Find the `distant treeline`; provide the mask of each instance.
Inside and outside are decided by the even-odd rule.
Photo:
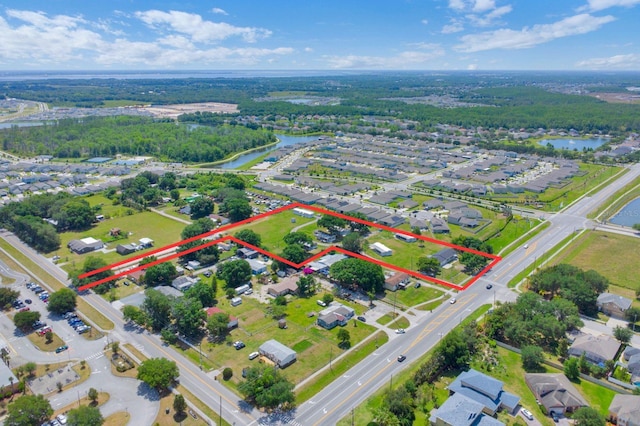
[[[590,96],[562,94],[559,90],[579,87],[583,90],[614,90],[623,91],[626,86],[640,86],[638,74],[603,75],[594,73],[576,74],[564,73],[495,73],[482,74],[451,73],[447,74],[387,73],[374,75],[278,78],[105,80],[50,80],[1,83],[0,87],[6,96],[41,101],[55,105],[100,107],[108,101],[124,100],[156,104],[186,103],[211,101],[237,103],[241,114],[261,117],[279,115],[290,117],[310,114],[346,118],[358,118],[364,116],[387,116],[418,121],[423,127],[437,124],[452,124],[467,127],[545,129],[574,129],[585,132],[604,132],[616,134],[631,131],[640,131],[640,105],[610,104]],[[417,98],[429,95],[449,95],[463,102],[484,105],[472,107],[443,108],[417,103],[407,104],[399,98]],[[311,105],[289,103],[286,99],[315,96],[341,99],[338,105]]]
[[[270,132],[260,129],[253,129],[240,125],[220,125],[213,127],[197,127],[177,124],[173,121],[159,121],[144,117],[117,116],[119,117],[72,119],[61,120],[56,124],[46,124],[42,126],[24,127],[13,127],[0,132],[0,142],[3,150],[26,156],[49,154],[61,158],[83,158],[99,156],[131,155],[152,156],[165,160],[191,162],[210,162],[223,159],[233,153],[265,145],[276,141],[276,137]]]

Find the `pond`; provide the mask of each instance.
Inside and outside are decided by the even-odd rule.
[[[590,148],[594,150],[609,141],[606,139],[601,138],[593,139],[581,139],[561,138],[559,139],[544,139],[539,142],[539,144],[545,146],[549,143],[556,149],[565,149],[582,151],[585,148]]]
[[[233,160],[226,162],[220,165],[220,168],[227,169],[234,169],[240,167],[249,162],[269,152],[285,146],[293,145],[310,141],[317,140],[319,136],[293,136],[277,134],[276,137],[278,138],[279,142],[275,145],[239,156]]]
[[[632,227],[635,223],[640,223],[640,198],[636,198],[625,206],[608,221],[614,224]]]

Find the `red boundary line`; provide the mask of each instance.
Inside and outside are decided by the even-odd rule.
[[[113,275],[79,287],[78,291],[82,291],[116,279],[129,274],[173,259],[225,241],[231,241],[252,249],[264,255],[298,269],[330,252],[335,251],[360,259],[365,260],[389,269],[406,273],[414,277],[459,290],[464,290],[474,283],[501,260],[499,256],[468,248],[394,228],[320,208],[299,203],[293,203],[233,224],[227,225],[205,233],[158,248],[146,253],[137,255],[132,257],[80,275],[79,278],[86,278],[102,272],[122,266],[184,244],[202,239],[272,215],[299,207],[319,213],[330,215],[376,228],[386,230],[397,234],[401,234],[432,243],[494,259],[481,271],[463,286],[451,283],[369,257],[348,251],[338,246],[332,246],[298,264],[293,263],[273,253],[247,243],[232,236],[221,237],[183,251],[177,252],[143,265],[139,265]]]

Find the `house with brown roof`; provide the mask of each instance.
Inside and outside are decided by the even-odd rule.
[[[636,395],[628,395],[616,394],[613,399],[609,407],[609,418],[610,422],[619,426],[640,426],[640,396]]]
[[[396,272],[391,276],[385,279],[384,288],[391,291],[395,291],[399,288],[404,288],[407,283],[408,283],[410,279],[410,275],[406,273],[400,272]]]
[[[625,313],[631,306],[633,302],[629,299],[615,294],[607,293],[602,293],[597,297],[596,304],[599,310],[609,316],[621,319],[625,319]]]
[[[268,288],[267,293],[274,297],[283,296],[289,294],[295,294],[298,290],[298,286],[297,282],[300,278],[296,275],[292,275],[285,278],[280,282]]]
[[[217,307],[210,307],[205,310],[206,314],[207,314],[207,318],[215,314],[220,313],[226,313]],[[229,315],[229,322],[227,326],[228,330],[233,328],[238,327],[238,320],[235,316]]]
[[[560,414],[567,412],[573,412],[579,408],[588,406],[588,404],[582,396],[565,375],[561,373],[550,374],[542,373],[527,373],[525,376],[525,381],[536,398],[545,408],[550,415],[553,412]]]

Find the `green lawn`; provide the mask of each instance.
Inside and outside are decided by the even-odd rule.
[[[532,219],[523,219],[519,220],[513,220],[507,224],[505,228],[499,233],[488,240],[487,243],[491,245],[495,253],[499,253],[513,242],[527,233],[527,232],[532,231],[527,238],[531,239],[540,232],[550,226],[550,223]],[[507,251],[500,253],[503,257],[520,246],[514,245]]]
[[[155,247],[161,247],[179,241],[181,232],[186,225],[153,212],[147,211],[105,220],[96,224],[90,230],[79,232],[65,232],[60,234],[61,240],[61,248],[49,255],[57,255],[61,258],[60,262],[64,263],[63,269],[71,271],[81,266],[87,256],[97,256],[102,258],[109,264],[126,258],[115,252],[115,247],[119,244],[124,244],[137,241],[141,238],[146,237],[153,239]],[[67,247],[68,242],[74,239],[80,239],[86,237],[92,237],[103,240],[107,245],[107,249],[114,250],[106,254],[99,251],[83,255],[74,254]],[[109,241],[109,231],[113,228],[119,228],[126,238]]]
[[[640,283],[635,275],[637,271],[629,265],[637,265],[640,261],[640,251],[638,251],[638,242],[636,238],[618,234],[594,231],[586,231],[553,260],[553,264],[568,263],[586,270],[593,269],[610,280],[611,284],[634,291],[640,288]]]
[[[406,289],[393,292],[387,291],[384,300],[391,304],[397,303],[398,306],[411,307],[424,302],[435,299],[441,296],[444,292],[424,284],[419,288],[415,288],[415,285],[409,285]]]

